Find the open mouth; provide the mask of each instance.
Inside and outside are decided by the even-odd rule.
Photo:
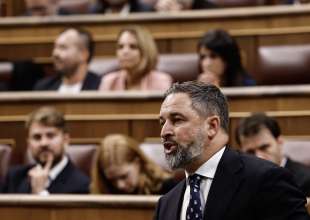
[[[164,151],[166,155],[169,155],[176,151],[177,147],[177,143],[172,141],[167,141],[163,143],[164,147]]]

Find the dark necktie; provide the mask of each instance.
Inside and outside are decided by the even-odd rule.
[[[189,204],[187,208],[186,215],[186,220],[202,220],[203,218],[202,213],[202,209],[200,197],[200,183],[203,177],[197,174],[194,174],[188,177],[190,188],[190,199]]]

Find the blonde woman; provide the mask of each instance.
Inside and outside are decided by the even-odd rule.
[[[157,48],[153,38],[149,32],[142,27],[136,26],[131,26],[121,30],[118,36],[117,43],[117,49],[116,53],[120,68],[120,71],[109,73],[102,78],[101,84],[99,89],[104,91],[119,90],[160,90],[164,91],[170,87],[173,81],[170,75],[166,73],[156,71],[155,69],[157,64],[158,56]]]
[[[97,151],[95,160],[92,168],[91,179],[92,179],[90,192],[94,194],[106,194],[110,193],[129,194],[162,194],[168,192],[176,183],[169,173],[165,171],[160,167],[149,160],[139,148],[139,143],[133,139],[127,136],[119,134],[115,134],[113,135],[109,135],[105,137]]]

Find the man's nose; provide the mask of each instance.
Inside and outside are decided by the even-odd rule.
[[[47,137],[43,136],[40,141],[40,145],[43,146],[48,146],[49,142],[49,139]]]
[[[172,125],[168,122],[165,122],[162,127],[161,130],[161,138],[165,139],[166,138],[172,135],[173,133],[173,129]]]

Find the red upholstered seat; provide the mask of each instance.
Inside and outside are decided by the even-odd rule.
[[[255,75],[255,80],[256,78],[258,84],[264,85],[285,84],[305,84],[310,83],[310,44],[304,45],[297,45],[275,46],[264,46],[259,48],[258,53],[258,62]]]
[[[284,154],[286,155],[293,160],[297,161],[306,165],[310,166],[310,139],[299,139],[301,140],[295,139],[287,139],[289,140],[285,140],[285,143],[283,147]]]

